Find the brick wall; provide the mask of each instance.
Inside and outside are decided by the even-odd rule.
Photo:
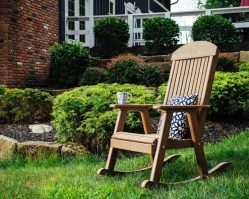
[[[50,56],[48,49],[54,42],[58,41],[59,15],[58,11],[59,9],[58,0],[1,0],[0,3],[0,84],[4,84],[12,87],[17,86],[17,87],[45,85],[47,82],[49,76]]]

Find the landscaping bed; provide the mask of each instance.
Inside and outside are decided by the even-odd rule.
[[[4,124],[6,125],[0,125],[0,135],[4,135],[4,136],[12,138],[18,141],[18,142],[33,141],[37,141],[52,142],[56,141],[55,135],[55,131],[40,133],[34,133],[29,129],[29,125],[26,124],[22,125],[8,124]]]
[[[249,120],[245,118],[246,119],[238,119],[216,120],[212,120],[214,121],[209,120],[206,122],[203,137],[204,142],[207,143],[217,143],[222,141],[230,136],[238,135],[241,132],[247,128],[249,128]],[[8,124],[4,124],[6,125],[0,125],[0,135],[3,135],[14,139],[20,142],[31,141],[57,142],[56,141],[56,132],[54,129],[50,132],[38,133],[34,133],[29,129],[29,125],[26,124],[22,125]],[[157,129],[159,118],[154,118],[153,120],[152,118],[152,123],[153,129]]]

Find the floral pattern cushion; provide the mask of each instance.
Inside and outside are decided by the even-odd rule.
[[[189,127],[187,119],[187,116],[185,112],[176,112],[174,113],[173,114],[169,135],[170,138],[181,139],[183,139],[187,134]],[[194,95],[182,96],[176,96],[171,98],[169,102],[169,105],[197,105],[198,101],[198,94],[192,94]],[[158,128],[158,134],[160,129],[161,124],[161,120],[160,120]]]

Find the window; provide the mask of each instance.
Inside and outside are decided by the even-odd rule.
[[[71,40],[75,40],[75,35],[68,35],[68,39]]]
[[[68,0],[68,16],[75,16],[75,0]]]
[[[79,15],[81,16],[85,16],[85,0],[79,0]]]
[[[75,30],[75,22],[73,21],[69,21],[68,24],[68,29],[71,30]]]
[[[85,43],[85,35],[80,35],[79,40],[81,41],[79,42]]]
[[[79,30],[85,30],[85,21],[80,21],[79,24]]]
[[[93,0],[65,0],[65,14],[66,18],[65,23],[65,37],[66,41],[78,41],[85,45],[89,42],[89,37],[87,36],[88,32],[89,31],[87,26],[89,22],[86,16],[88,15],[90,11],[88,9],[89,5],[89,1],[91,4]]]
[[[109,0],[109,14],[111,15],[115,15],[115,0]]]

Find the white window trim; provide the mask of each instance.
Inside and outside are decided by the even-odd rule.
[[[109,15],[115,15],[116,13],[116,0],[109,0]],[[112,2],[113,6],[113,13],[110,13],[111,7],[110,7]]]

